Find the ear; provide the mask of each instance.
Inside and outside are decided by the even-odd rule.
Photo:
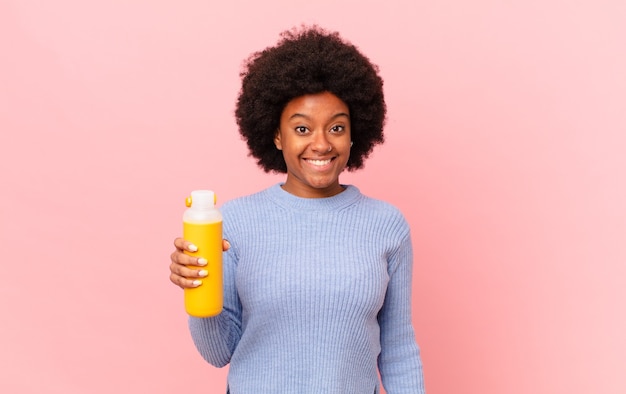
[[[277,129],[274,136],[274,143],[275,145],[278,150],[282,150],[282,146],[280,130],[278,129]]]

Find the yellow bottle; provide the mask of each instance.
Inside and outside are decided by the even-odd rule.
[[[204,190],[196,190],[191,193],[186,202],[187,208],[183,215],[183,238],[198,247],[196,252],[185,251],[186,254],[197,257],[201,257],[207,260],[208,264],[204,267],[194,266],[187,266],[193,269],[203,269],[208,271],[208,276],[202,278],[202,284],[195,288],[185,288],[184,293],[185,308],[188,314],[195,317],[208,317],[218,315],[222,311],[223,303],[222,238],[222,215],[215,207],[215,195],[212,191]]]

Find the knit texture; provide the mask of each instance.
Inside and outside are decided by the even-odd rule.
[[[388,394],[424,394],[422,364],[411,321],[412,248],[409,227],[403,215],[392,205],[362,195],[356,187],[348,185],[343,192],[328,198],[299,198],[285,191],[277,184],[258,193],[225,203],[221,209],[224,219],[224,236],[231,244],[230,250],[224,253],[224,310],[220,315],[210,318],[190,318],[190,331],[198,351],[211,364],[220,367],[230,363],[228,385],[232,394],[369,394],[380,392],[378,373]]]

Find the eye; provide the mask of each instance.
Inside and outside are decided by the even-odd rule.
[[[340,133],[344,131],[345,130],[345,126],[341,125],[335,125],[329,130],[333,133]]]
[[[305,126],[298,126],[293,130],[295,130],[297,134],[306,134],[308,132],[308,128]]]

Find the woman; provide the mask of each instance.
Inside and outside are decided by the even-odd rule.
[[[313,27],[283,33],[280,43],[250,56],[242,74],[242,87],[235,112],[240,131],[257,163],[267,172],[287,173],[285,182],[256,193],[223,204],[225,248],[224,257],[224,310],[220,315],[210,318],[189,318],[190,331],[199,353],[211,364],[220,367],[230,363],[228,386],[232,394],[295,393],[348,393],[367,394],[380,392],[379,372],[387,394],[424,392],[421,360],[411,321],[412,250],[409,227],[403,215],[391,205],[362,195],[355,186],[341,184],[338,179],[342,171],[359,169],[376,144],[382,143],[386,110],[381,79],[375,66],[352,45],[342,40],[337,34]],[[177,237],[170,265],[171,281],[182,288],[199,286],[204,272],[184,267],[207,264],[182,252],[195,246]]]

